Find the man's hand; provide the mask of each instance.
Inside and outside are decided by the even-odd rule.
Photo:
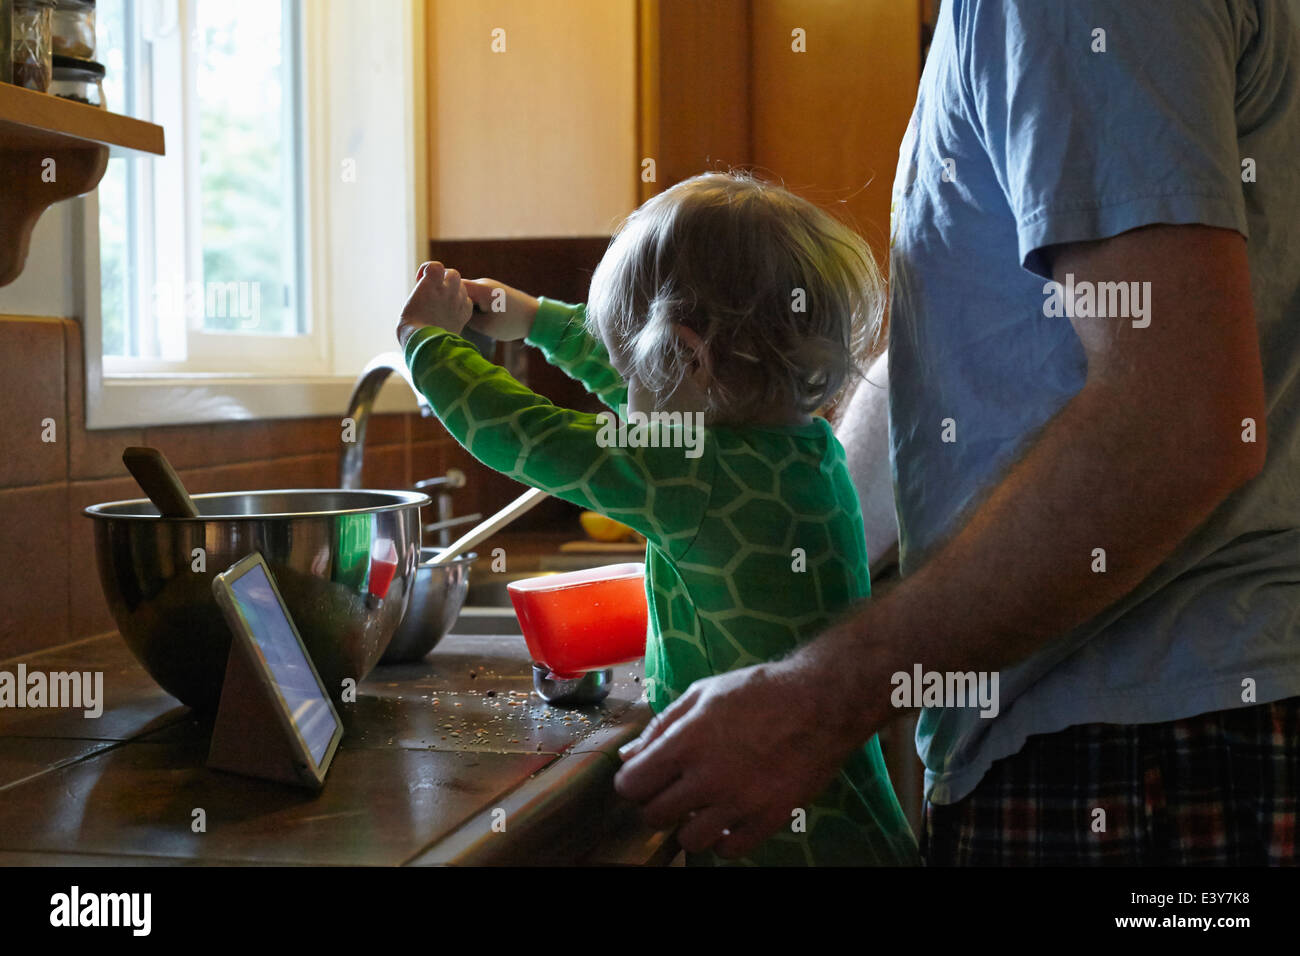
[[[463,280],[463,286],[474,304],[476,310],[469,323],[470,327],[498,341],[508,342],[525,338],[531,330],[540,302],[534,297],[488,277],[475,280]]]
[[[435,326],[459,335],[472,315],[474,305],[462,284],[461,278],[457,270],[445,269],[440,262],[425,262],[418,270],[416,284],[403,308],[397,329],[398,340],[403,349],[411,334],[422,327]]]
[[[746,856],[779,827],[791,825],[793,810],[803,808],[824,791],[858,742],[852,735],[838,735],[819,721],[815,698],[809,697],[798,676],[779,663],[746,668],[696,682],[687,692],[655,718],[640,738],[620,752],[626,762],[614,780],[619,795],[644,805],[643,815],[648,824],[667,830],[681,824],[676,837],[683,848],[694,853],[712,848],[725,859]]]

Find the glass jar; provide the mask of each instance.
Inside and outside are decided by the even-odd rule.
[[[52,68],[52,35],[51,16],[55,0],[13,0],[12,17],[12,69],[13,81],[16,85],[41,92],[47,92],[51,80]]]
[[[48,92],[53,95],[96,107],[104,107],[104,98],[102,84],[105,73],[104,65],[94,61],[79,59],[55,54],[53,58],[52,80]]]
[[[0,82],[11,83],[12,79],[11,57],[12,53],[12,0],[0,0]]]
[[[96,32],[95,25],[96,5],[95,0],[56,0],[52,16],[52,42],[54,54],[89,60],[93,60],[95,54]]]

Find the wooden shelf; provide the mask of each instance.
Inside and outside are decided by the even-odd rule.
[[[100,145],[114,146],[129,150],[164,155],[164,130],[159,126],[65,99],[31,91],[11,84],[0,83],[0,148],[82,147]]]
[[[104,174],[111,149],[164,155],[164,130],[159,126],[46,94],[0,82],[0,287],[15,280],[25,264],[33,229],[41,214],[53,203],[94,190]]]

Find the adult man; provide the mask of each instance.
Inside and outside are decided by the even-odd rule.
[[[986,719],[973,707],[926,707],[916,740],[927,769],[924,850],[930,863],[1293,863],[1300,736],[1300,649],[1293,619],[1300,608],[1300,342],[1300,1],[1201,0],[1170,6],[1116,1],[952,0],[944,4],[896,177],[891,263],[890,420],[904,582],[786,660],[698,682],[627,751],[616,785],[658,825],[679,823],[682,845],[740,855],[790,819],[790,810],[820,791],[844,752],[891,717],[892,674],[1001,671],[998,716]]]

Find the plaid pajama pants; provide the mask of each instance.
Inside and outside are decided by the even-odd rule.
[[[1300,696],[1271,703],[1208,713],[1166,723],[1138,725],[1090,724],[1030,737],[1020,752],[996,762],[970,795],[951,805],[935,805],[926,800],[920,844],[927,865],[1297,865],[1297,799],[1300,794]]]

